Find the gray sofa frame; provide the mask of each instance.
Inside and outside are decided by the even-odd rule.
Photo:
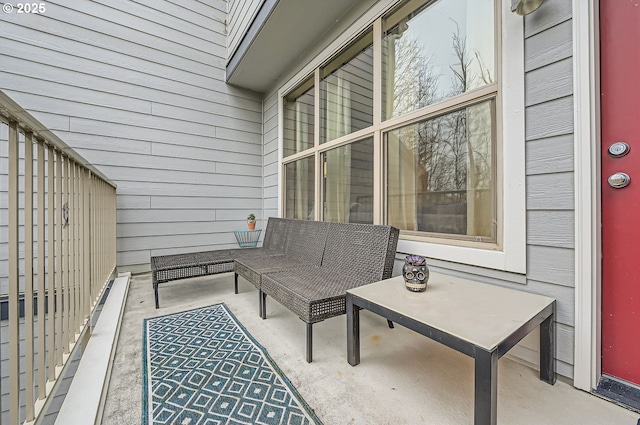
[[[266,319],[266,297],[270,296],[295,314],[306,323],[306,361],[312,362],[312,324],[346,313],[346,290],[352,288],[392,277],[399,231],[396,227],[383,225],[335,223],[274,218],[269,218],[262,247],[258,248],[224,250],[151,257],[152,277],[156,304],[159,308],[158,287],[160,283],[191,277],[234,271],[234,291],[238,294],[238,276],[242,276],[258,289],[260,317]]]

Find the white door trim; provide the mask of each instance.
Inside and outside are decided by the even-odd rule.
[[[599,91],[598,0],[572,0],[573,20],[573,81],[574,103],[574,168],[575,200],[575,336],[574,359],[574,387],[589,391],[596,387],[600,373],[600,287],[601,283],[600,188],[600,140]]]

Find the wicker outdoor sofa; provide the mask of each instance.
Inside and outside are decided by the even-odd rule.
[[[346,313],[346,290],[352,288],[391,277],[394,263],[399,231],[392,226],[322,222],[274,218],[269,218],[262,248],[224,250],[172,255],[151,258],[152,276],[157,308],[158,308],[158,284],[173,280],[225,272],[234,271],[235,293],[238,293],[238,276],[242,276],[258,289],[259,299],[259,312],[262,318],[266,318],[266,297],[270,296],[297,315],[306,323],[306,361],[312,362],[312,325],[325,319]]]

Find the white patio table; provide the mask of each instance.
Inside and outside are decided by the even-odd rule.
[[[425,292],[411,292],[406,289],[402,276],[396,277],[348,290],[346,295],[348,363],[353,366],[360,364],[359,310],[366,309],[474,358],[475,370],[474,425],[497,425],[497,372],[498,360],[532,330],[540,325],[540,379],[553,385],[556,379],[554,362],[555,344],[554,320],[555,302],[553,298],[517,290],[432,272]]]

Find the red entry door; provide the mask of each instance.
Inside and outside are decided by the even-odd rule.
[[[603,261],[602,290],[602,373],[640,386],[640,0],[600,0],[601,96],[602,238]],[[617,173],[626,173],[630,178],[630,183],[624,188],[613,188],[608,181],[609,177]],[[615,142],[625,142],[629,147],[628,153],[620,157],[613,156],[609,149]],[[619,144],[612,149],[618,154],[626,148]],[[624,179],[618,178],[616,182],[621,183]]]

